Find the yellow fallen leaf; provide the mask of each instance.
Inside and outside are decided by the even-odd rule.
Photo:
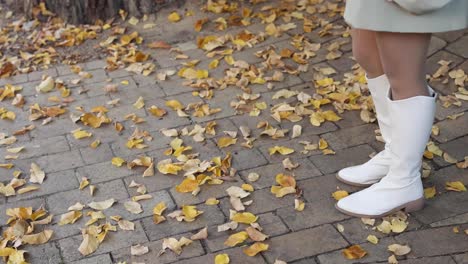
[[[89,132],[84,130],[78,129],[72,132],[74,137],[76,138],[74,139],[77,139],[88,138],[92,136],[92,133]]]
[[[112,163],[114,166],[121,167],[126,161],[123,159],[119,157],[113,157],[112,159]]]
[[[175,187],[177,192],[184,193],[193,192],[198,189],[199,189],[199,185],[197,180],[195,179],[190,178],[186,177],[181,183]]]
[[[37,183],[42,184],[45,178],[45,173],[35,162],[31,163],[30,176],[30,180],[28,180],[32,183]]]
[[[243,231],[236,233],[229,236],[228,238],[224,243],[224,245],[231,247],[233,247],[244,242],[249,236],[247,232]]]
[[[269,237],[258,230],[251,226],[250,226],[246,228],[246,231],[250,239],[251,239],[254,241],[258,242],[266,240]]]
[[[90,145],[91,148],[96,149],[101,143],[101,141],[100,140],[97,140],[93,141]]]
[[[157,204],[153,209],[153,214],[161,216],[162,214],[167,208],[165,204],[165,202],[161,202]]]
[[[436,194],[436,190],[435,186],[430,187],[426,188],[424,190],[424,195],[426,199],[430,199],[433,198]]]
[[[232,217],[231,220],[236,222],[239,223],[249,224],[254,223],[257,221],[258,217],[253,214],[249,212],[243,212],[239,213],[235,213]]]
[[[73,224],[74,223],[80,218],[82,217],[82,213],[79,211],[71,211],[62,215],[58,224],[59,225]]]
[[[100,243],[97,237],[97,236],[90,234],[84,233],[83,236],[83,240],[78,249],[80,253],[84,256],[90,255],[91,254],[96,251],[99,246]]]
[[[280,153],[282,155],[286,155],[290,154],[294,152],[294,149],[289,148],[281,146],[275,146],[268,149],[270,155],[272,155],[276,153]]]
[[[396,218],[393,218],[391,221],[391,228],[392,232],[397,233],[401,233],[406,230],[407,226],[408,226],[407,222],[404,221]]]
[[[334,198],[338,201],[343,198],[349,195],[349,193],[347,191],[343,190],[339,190],[332,193],[333,198]]]
[[[40,189],[40,186],[34,185],[30,185],[23,188],[19,189],[18,188],[17,194],[22,194]]]
[[[232,137],[225,136],[218,139],[217,143],[218,147],[223,148],[231,145],[236,144],[237,140],[236,138],[232,138]]]
[[[264,243],[258,242],[255,243],[249,247],[243,249],[244,254],[245,254],[251,257],[255,256],[260,252],[262,252],[268,250],[269,246],[269,245]]]
[[[171,13],[170,14],[168,17],[168,19],[169,21],[174,23],[180,21],[181,19],[180,15],[175,11]]]
[[[198,232],[190,237],[191,240],[198,240],[207,239],[208,235],[208,228],[206,227],[202,229]]]
[[[140,96],[137,100],[133,105],[136,109],[140,109],[144,107],[145,105],[143,97]]]
[[[379,240],[376,236],[372,235],[368,235],[367,240],[368,241],[373,244],[378,244]]]
[[[452,182],[446,182],[446,189],[452,191],[460,192],[464,191],[463,192],[467,191],[467,190],[464,184],[460,181],[454,181]]]
[[[185,205],[182,207],[182,211],[185,217],[184,221],[189,222],[194,221],[196,217],[203,213],[203,211],[201,211],[197,210],[196,206],[189,206]]]
[[[319,143],[318,145],[320,150],[323,150],[327,148],[328,146],[328,144],[326,140],[322,138],[320,138]]]
[[[215,264],[229,264],[230,262],[230,260],[228,254],[219,254],[215,256]]]
[[[115,202],[115,200],[111,198],[111,199],[106,200],[101,202],[92,202],[88,204],[89,207],[95,210],[104,210],[110,208]]]
[[[360,259],[367,255],[367,252],[361,248],[362,247],[358,245],[354,245],[350,247],[349,247],[342,251],[342,252],[346,259]]]
[[[143,210],[141,206],[142,205],[137,202],[133,201],[127,201],[124,203],[124,207],[125,209],[133,214],[139,214],[143,212]]]
[[[205,202],[206,205],[215,205],[219,204],[220,201],[215,198],[208,198]]]
[[[243,190],[247,191],[252,192],[254,191],[254,187],[252,185],[248,184],[242,184],[242,186],[241,186]]]
[[[453,164],[457,163],[459,161],[457,160],[447,153],[445,152],[443,155],[444,160],[448,163]]]
[[[396,255],[398,256],[402,256],[407,254],[411,252],[411,248],[409,246],[405,245],[396,244],[392,244],[388,246],[388,250],[392,252]]]
[[[305,205],[304,201],[297,199],[295,199],[295,210],[301,212],[305,209]]]
[[[21,239],[24,244],[29,244],[34,245],[43,244],[49,241],[53,234],[53,231],[51,230],[45,230],[39,233],[21,236],[23,237]]]

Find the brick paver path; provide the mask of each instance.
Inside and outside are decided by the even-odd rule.
[[[336,211],[331,194],[339,188],[352,192],[358,189],[339,183],[334,174],[343,167],[364,162],[372,152],[379,151],[384,146],[375,138],[376,123],[367,124],[362,121],[357,110],[341,113],[342,121],[324,123],[319,127],[312,126],[307,118],[297,123],[275,121],[267,108],[257,117],[238,115],[230,105],[242,91],[233,87],[215,91],[212,100],[192,95],[193,89],[183,85],[180,77],[173,75],[165,81],[157,81],[154,75],[146,77],[123,70],[105,71],[105,59],[83,63],[81,68],[94,76],[74,86],[69,81],[79,77],[65,65],[54,66],[47,70],[0,80],[0,85],[20,85],[27,102],[22,111],[15,110],[17,116],[15,121],[0,120],[0,133],[10,134],[32,123],[37,127],[26,135],[17,136],[18,142],[11,146],[25,146],[18,159],[12,161],[14,168],[28,174],[32,162],[37,163],[46,173],[46,179],[39,190],[6,198],[0,197],[0,223],[6,224],[6,208],[31,206],[37,208],[42,205],[55,216],[50,228],[55,231],[51,241],[44,245],[26,247],[30,263],[119,263],[214,263],[214,256],[222,252],[229,254],[232,263],[274,263],[276,258],[290,263],[312,264],[354,263],[342,257],[341,250],[358,243],[369,253],[358,263],[386,263],[390,253],[387,249],[388,244],[408,244],[413,250],[401,259],[400,263],[468,263],[468,192],[446,191],[445,182],[460,181],[468,186],[468,173],[438,156],[425,162],[432,168],[430,176],[424,180],[425,187],[436,186],[438,194],[428,201],[425,209],[410,216],[408,229],[401,234],[382,234],[355,218],[351,218]],[[216,136],[210,136],[202,143],[194,142],[191,136],[182,136],[185,145],[190,146],[205,160],[231,152],[233,157],[232,167],[237,169],[236,182],[226,182],[222,185],[204,185],[197,196],[175,192],[175,187],[183,177],[163,175],[156,170],[155,176],[142,178],[142,169],[117,168],[110,163],[114,156],[130,161],[140,155],[152,156],[156,162],[168,158],[162,154],[172,139],[158,132],[163,128],[192,129],[196,123],[202,126],[213,120],[217,123]],[[259,223],[270,237],[266,242],[271,246],[269,250],[254,257],[245,256],[241,247],[227,248],[223,243],[231,232],[217,232],[217,226],[229,221],[230,202],[225,191],[229,186],[242,186],[250,172],[257,172],[262,177],[252,184],[255,189],[251,196],[252,203],[246,210],[259,216]],[[80,105],[87,111],[116,98],[122,99],[116,107],[109,107],[108,116],[126,127],[120,134],[109,125],[94,129],[72,122],[68,113],[43,126],[40,121],[29,122],[29,106],[36,102],[43,106],[56,105],[46,99],[53,95],[61,96],[59,91],[37,95],[35,88],[44,74],[65,80],[76,100],[67,106],[71,113]],[[135,231],[111,231],[95,253],[83,258],[77,249],[82,240],[80,230],[89,218],[85,217],[72,225],[58,226],[59,216],[77,202],[100,201],[115,198],[118,204],[105,211],[106,216],[118,215],[135,223]],[[275,84],[271,91],[264,85],[251,85],[253,93],[261,93],[261,100],[270,107],[285,100],[273,100],[271,95],[283,88],[313,94],[316,86],[312,80],[315,67],[332,67],[338,72],[331,76],[339,81],[355,63],[351,58],[349,38],[336,35],[321,37],[314,31],[304,34],[309,41],[325,45],[342,40],[347,42],[339,47],[343,55],[336,60],[327,60],[321,51],[310,59],[307,72],[294,75],[285,74],[285,80]],[[192,60],[201,60],[198,68],[207,69],[211,60],[197,47],[195,36],[210,34],[209,28],[201,33],[193,32],[193,23],[201,17],[215,18],[228,15],[203,14],[197,10],[195,17],[189,17],[176,24],[167,24],[167,11],[162,11],[159,28],[142,32],[146,42],[163,39],[177,47]],[[462,105],[443,108],[439,100],[436,121],[441,133],[431,138],[442,150],[461,162],[468,154],[468,101],[460,100]],[[468,71],[468,31],[434,35],[428,61],[430,75],[439,68],[438,60],[452,61],[448,68]],[[300,20],[297,27],[278,37],[267,37],[265,41],[234,53],[234,59],[261,66],[262,59],[255,56],[254,52],[273,46],[279,51],[284,48],[291,48],[291,36],[303,33]],[[158,225],[153,224],[152,209],[160,201],[165,201],[169,213],[185,204],[196,204],[204,213],[192,223],[181,223],[171,219]],[[275,175],[282,172],[294,174],[306,202],[305,211],[294,211],[294,194],[278,199],[269,190],[275,183]],[[204,117],[180,117],[163,105],[169,99],[176,99],[186,105],[193,102],[207,102],[213,108],[221,108],[221,112]],[[208,239],[194,242],[185,248],[179,257],[171,252],[158,257],[163,238],[189,236],[206,226],[209,232]],[[276,140],[258,135],[264,130],[256,128],[257,122],[265,120],[276,128],[291,129],[294,124],[302,124],[302,136],[293,140],[289,135]],[[152,198],[140,202],[144,211],[140,214],[130,214],[122,205],[138,193],[128,185],[133,181],[145,185]],[[174,60],[175,54],[165,50],[149,51],[159,70],[180,68],[181,60]],[[125,145],[135,126],[150,133],[154,137],[143,150],[128,149]],[[268,148],[275,145],[288,146],[297,151],[289,157],[300,167],[288,172],[280,163],[286,156],[269,155]],[[336,155],[324,155],[319,151],[302,152],[301,139],[317,143],[320,138],[325,139]],[[219,149],[216,143],[223,131],[238,131],[238,144]],[[257,139],[252,149],[241,147],[240,126],[248,126]],[[430,84],[443,95],[452,94],[456,89],[451,78],[447,84],[437,80]],[[81,178],[86,177],[97,187],[94,196],[78,189]],[[70,131],[82,127],[93,133],[93,138],[76,140]],[[147,107],[155,105],[168,109],[168,115],[158,119],[150,114]],[[150,252],[142,256],[131,256],[130,247],[137,244],[148,245]],[[123,117],[132,112],[145,119],[146,123],[136,125]],[[210,76],[222,77],[227,65],[222,61],[217,69],[210,70]],[[106,94],[102,88],[109,83],[119,84],[118,93]],[[255,23],[246,28],[255,34],[265,31],[265,24]],[[0,179],[6,183],[10,181],[12,170],[0,169]],[[222,32],[213,30],[212,34],[237,33],[245,28],[232,26]],[[137,110],[132,105],[141,95],[145,100],[145,107]],[[221,202],[214,206],[204,205],[205,199],[217,197]],[[370,233],[379,237],[379,243],[374,245],[365,240]],[[345,25],[337,15],[328,19],[336,25]],[[97,138],[102,144],[94,150],[88,145]],[[0,159],[7,155],[6,146],[0,146]],[[11,101],[0,101],[0,107],[11,108]],[[465,113],[453,121],[446,116]],[[80,89],[88,92],[79,94]]]

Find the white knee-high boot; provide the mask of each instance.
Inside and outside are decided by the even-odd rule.
[[[337,179],[345,183],[356,186],[362,186],[367,187],[377,182],[387,174],[389,170],[391,159],[389,153],[389,148],[391,141],[390,129],[391,123],[388,106],[387,97],[390,88],[390,84],[386,75],[382,75],[376,78],[368,79],[368,87],[372,97],[376,111],[376,115],[379,127],[383,138],[385,142],[385,149],[377,154],[371,159],[365,163],[360,165],[345,168],[339,171],[337,175]]]
[[[354,193],[349,196],[342,199],[336,204],[337,209],[346,214],[359,217],[367,217],[372,218],[381,217],[397,211],[403,209],[407,212],[415,211],[421,209],[424,205],[423,188],[420,173],[423,153],[430,135],[435,113],[435,106],[436,94],[430,89],[431,96],[417,96],[406,99],[394,101],[388,98],[389,111],[392,125],[391,130],[392,143],[389,150],[391,157],[391,164],[388,174],[379,182],[364,190]]]

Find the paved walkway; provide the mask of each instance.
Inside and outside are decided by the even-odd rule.
[[[233,263],[274,263],[276,259],[291,263],[311,264],[366,263],[386,263],[391,253],[386,249],[389,244],[406,244],[412,248],[412,252],[399,258],[401,263],[468,263],[468,193],[451,191],[445,188],[446,182],[460,181],[468,186],[468,172],[442,156],[425,159],[427,176],[424,180],[425,187],[436,187],[436,196],[427,200],[427,208],[408,217],[405,232],[385,234],[377,229],[382,219],[371,226],[335,211],[333,194],[338,188],[352,193],[358,189],[337,182],[334,175],[340,168],[364,162],[371,153],[381,150],[384,145],[375,138],[376,123],[365,123],[360,115],[366,93],[364,88],[357,110],[338,112],[339,108],[353,105],[337,98],[335,103],[323,106],[322,110],[334,110],[342,119],[338,121],[325,121],[319,126],[311,125],[309,114],[299,115],[300,121],[292,122],[284,118],[296,116],[284,113],[280,123],[272,115],[271,108],[279,103],[300,104],[297,93],[307,94],[319,100],[318,93],[331,84],[320,86],[318,74],[334,69],[328,76],[335,81],[354,83],[346,73],[356,73],[351,55],[350,39],[345,35],[338,12],[318,16],[333,22],[335,28],[323,36],[319,34],[324,26],[305,34],[302,20],[292,19],[298,25],[277,37],[265,35],[265,40],[233,53],[233,59],[258,67],[265,78],[277,71],[283,72],[281,81],[247,85],[253,94],[260,94],[259,100],[250,100],[238,86],[214,87],[212,99],[206,90],[182,85],[186,80],[174,74],[161,81],[153,74],[147,77],[124,70],[106,71],[106,60],[90,61],[79,66],[91,76],[74,85],[73,80],[81,77],[65,65],[54,66],[47,70],[0,80],[0,87],[9,84],[21,87],[26,103],[21,109],[12,107],[10,98],[1,101],[0,106],[16,112],[16,121],[0,120],[0,136],[9,137],[16,131],[31,124],[36,126],[30,132],[16,136],[17,143],[0,145],[0,158],[15,154],[7,152],[8,148],[24,146],[17,159],[0,161],[15,164],[12,169],[0,168],[0,179],[5,184],[11,181],[14,170],[21,170],[27,180],[33,161],[45,172],[46,177],[39,190],[0,198],[0,222],[6,225],[6,208],[44,206],[54,217],[48,228],[55,232],[48,244],[26,247],[29,263],[204,263],[213,263],[216,254],[227,253]],[[468,101],[453,97],[458,88],[447,72],[454,70],[468,71],[468,31],[434,35],[428,61],[431,76],[439,69],[441,60],[451,61],[441,77],[430,82],[443,95],[438,102],[436,125],[440,133],[431,137],[436,146],[459,162],[468,156]],[[199,153],[199,160],[222,159],[231,152],[234,181],[226,175],[223,185],[202,185],[197,196],[176,191],[175,186],[182,182],[184,174],[164,175],[156,168],[153,176],[141,177],[147,167],[127,168],[114,166],[110,161],[117,156],[129,162],[141,156],[153,157],[155,164],[171,157],[164,154],[173,138],[163,135],[161,129],[191,130],[197,125],[205,128],[216,122],[216,134],[201,133],[206,140],[200,142],[192,135],[180,136],[184,145],[194,148],[183,153]],[[200,33],[193,31],[193,23],[201,17],[228,18],[228,14],[207,14],[196,10],[196,17],[189,17],[176,24],[168,23],[164,11],[158,29],[142,31],[146,43],[156,40],[163,40],[178,48],[188,59],[175,60],[176,53],[161,49],[149,50],[158,73],[176,71],[183,67],[181,63],[199,59],[196,69],[207,69],[212,60],[197,45],[196,36],[237,34],[246,28],[257,36],[265,30],[265,24],[255,23],[247,27],[231,26],[225,31],[218,31],[210,24]],[[270,248],[254,257],[244,255],[242,246],[228,247],[223,243],[233,231],[217,232],[217,226],[229,222],[231,205],[226,188],[250,183],[255,190],[244,201],[253,201],[245,210],[259,216],[258,222],[269,237],[265,242]],[[89,219],[84,208],[82,218],[73,224],[59,226],[60,215],[77,202],[103,201],[112,197],[117,203],[103,212],[111,224],[116,225],[109,217],[117,215],[134,223],[136,230],[110,232],[95,253],[85,257],[77,250],[83,238],[80,231]],[[304,58],[284,59],[290,67],[278,67],[274,56],[254,56],[256,52],[272,50],[287,57],[287,49],[300,53],[291,43],[297,33],[312,43],[321,43],[322,47],[302,65],[296,62]],[[305,203],[304,212],[295,211],[294,193],[278,199],[269,191],[279,172],[294,175]],[[164,238],[190,236],[206,226],[209,234],[207,239],[197,240],[184,248],[180,257],[170,251],[158,257]],[[96,106],[107,106],[112,123],[95,128],[71,120],[70,113],[88,112]],[[29,121],[29,107],[37,102],[42,107],[59,105],[51,96],[56,96],[68,111],[44,125],[39,121]],[[38,94],[35,89],[44,74],[64,81],[71,91],[74,102],[64,103],[59,90]],[[184,205],[195,205],[205,212],[190,223],[176,221],[165,215]],[[132,181],[145,186],[150,199],[138,201],[143,208],[143,213],[133,214],[124,208],[124,204],[139,193],[130,185]],[[357,243],[369,254],[360,260],[347,260],[342,254],[342,250]],[[137,127],[152,137],[143,136],[145,148],[127,148],[127,141]],[[335,154],[326,155],[320,150],[305,151],[301,140],[316,144],[323,138]],[[153,207],[163,200],[168,208],[164,214],[168,220],[157,225],[153,221]],[[180,116],[165,103],[176,99],[186,107],[193,103],[201,103],[185,110],[188,116]],[[210,77],[222,79],[230,67],[224,59],[220,59],[219,67],[209,70]],[[236,131],[237,144],[220,148],[217,141],[227,135],[222,131]],[[269,154],[269,148],[274,146],[293,148],[295,152],[289,155]],[[148,246],[149,253],[139,256],[131,256],[130,247],[137,244]],[[71,131],[81,128],[94,134],[90,138],[76,139]],[[85,176],[96,189],[91,197],[89,187],[79,191],[81,178]],[[298,92],[289,98],[272,99],[281,89]],[[148,108],[153,105],[165,109],[168,114],[156,118]],[[286,157],[301,166],[287,171],[281,163]],[[292,138],[293,125],[302,125],[302,135]],[[257,125],[265,120],[273,128],[261,135],[265,128]],[[138,110],[134,104],[141,95],[146,105]],[[374,235],[381,240],[375,245],[367,241],[368,235]],[[205,200],[213,197],[221,201],[216,205],[206,205]],[[136,124],[128,114],[133,114],[147,122]],[[126,127],[120,133],[113,128],[115,121]],[[242,145],[250,138],[256,138],[251,149]],[[253,182],[249,181],[252,172],[260,174],[260,180]],[[117,91],[105,92],[110,84],[115,84]],[[244,139],[245,126],[251,130],[251,136]],[[89,147],[96,139],[102,143],[96,148]],[[210,114],[203,104],[208,104],[210,109],[221,111]],[[118,98],[120,102],[114,105],[107,103]],[[253,77],[257,74],[255,68],[250,68]],[[242,224],[235,232],[245,230]],[[330,52],[341,55],[334,59]],[[281,129],[288,129],[283,138]],[[278,26],[286,22],[277,19]],[[268,66],[263,63],[269,57]],[[234,67],[242,68],[242,62]]]

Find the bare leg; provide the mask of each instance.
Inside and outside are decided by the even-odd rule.
[[[421,95],[425,96],[429,95],[425,75],[426,71],[425,67],[426,57],[430,41],[431,34],[404,33],[382,32],[376,32],[377,43],[383,68],[391,84],[392,96],[393,100],[399,100]]]
[[[376,32],[367,30],[359,29],[352,29],[352,41],[353,55],[356,60],[367,73],[368,78],[374,78],[380,76],[384,73],[382,65],[380,59],[380,55],[377,44],[376,39]]]

